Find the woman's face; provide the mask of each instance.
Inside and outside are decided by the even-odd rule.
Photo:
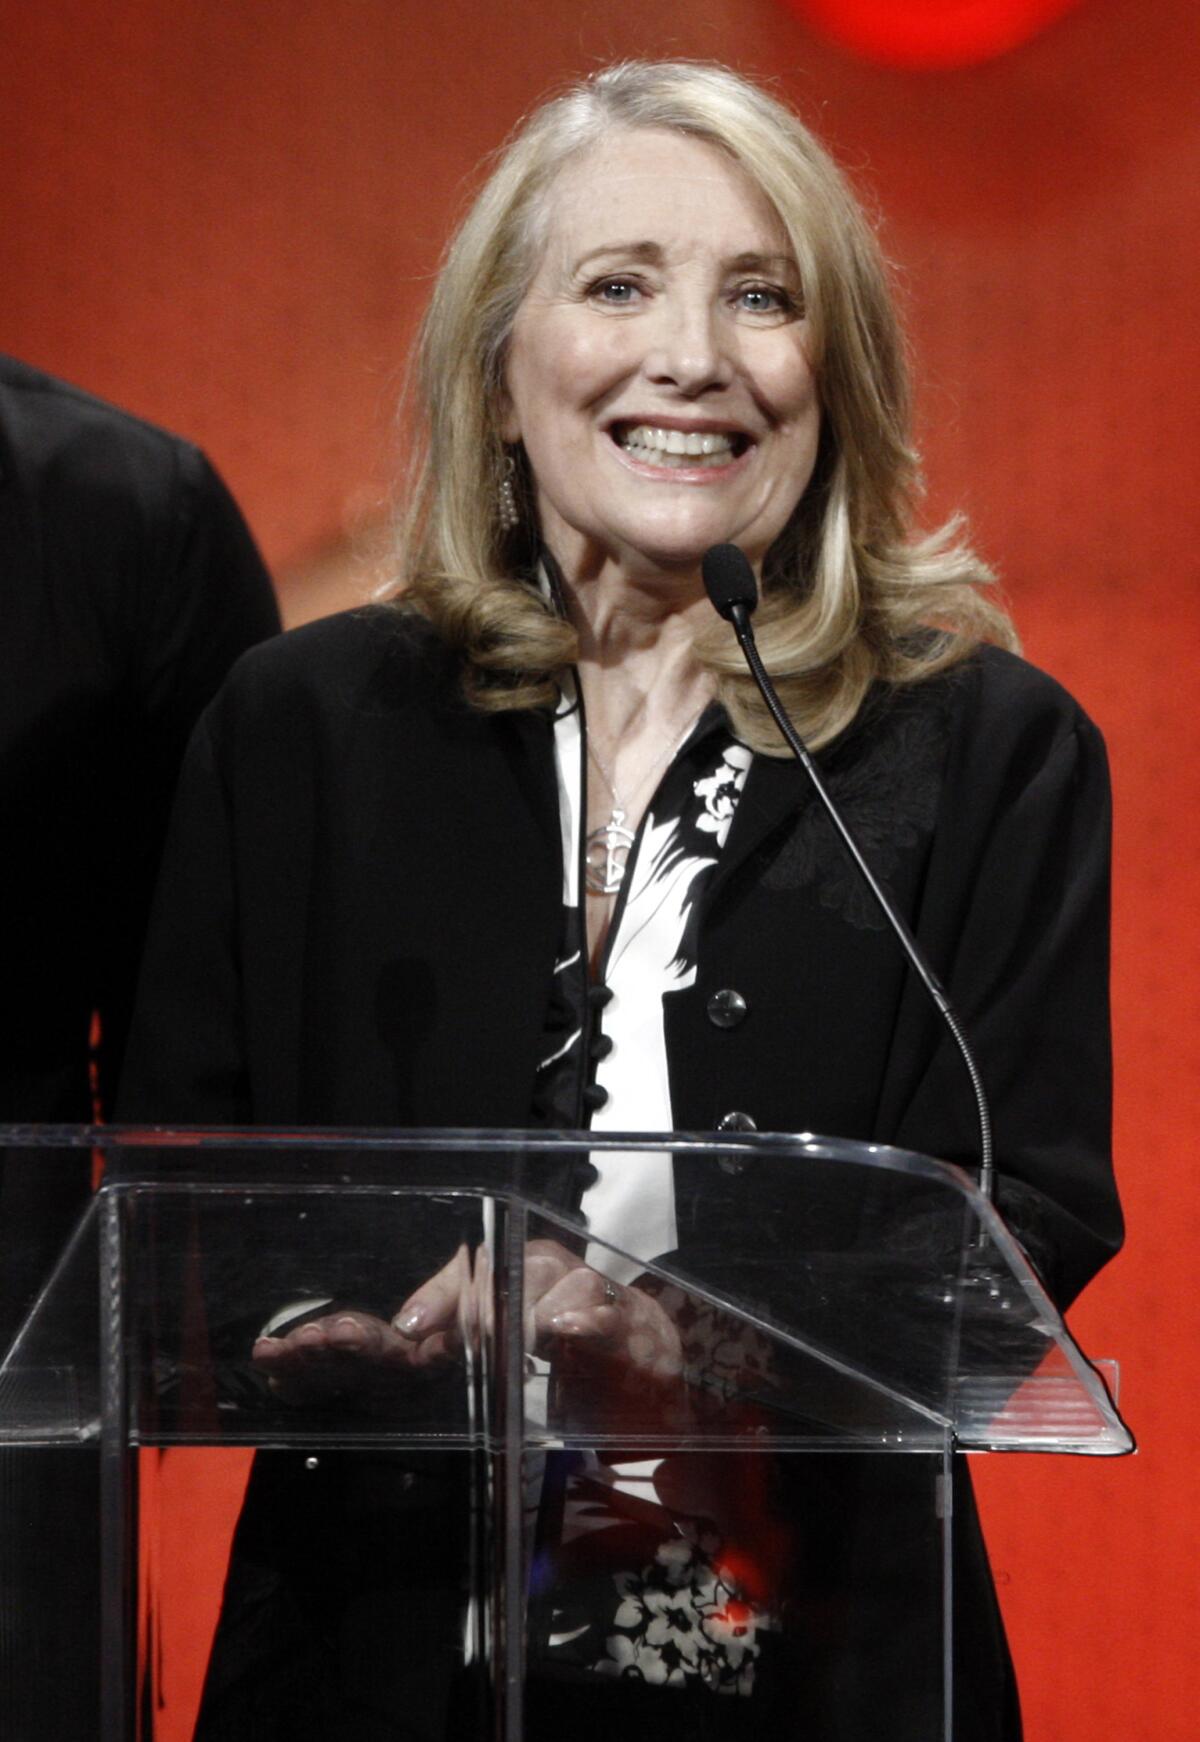
[[[757,563],[783,528],[812,476],[821,412],[809,361],[797,270],[778,219],[764,197],[730,158],[702,141],[659,129],[618,131],[567,166],[550,190],[545,251],[515,321],[507,363],[503,437],[523,443],[532,469],[543,536],[570,576],[581,577],[612,561],[627,572],[695,565],[712,544],[732,540]]]

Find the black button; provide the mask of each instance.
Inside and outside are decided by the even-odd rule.
[[[608,1091],[598,1084],[589,1084],[583,1090],[582,1097],[585,1107],[591,1110],[597,1110],[605,1106],[609,1099]]]
[[[715,1026],[722,1029],[731,1029],[743,1021],[748,1011],[748,1006],[744,997],[736,989],[724,988],[713,993],[707,1000],[706,1010],[709,1021]]]
[[[753,1132],[757,1130],[757,1125],[754,1119],[747,1113],[736,1110],[731,1110],[720,1117],[716,1122],[715,1129],[724,1132]]]
[[[589,1047],[589,1052],[592,1059],[601,1060],[605,1058],[612,1052],[614,1044],[612,1037],[606,1034],[598,1034],[592,1040]]]
[[[590,1007],[594,1010],[603,1009],[611,1000],[613,996],[612,988],[603,984],[594,984],[589,987],[587,996]]]

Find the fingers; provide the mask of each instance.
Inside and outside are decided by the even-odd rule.
[[[523,1284],[527,1309],[536,1307],[550,1291],[571,1274],[592,1275],[596,1273],[588,1271],[581,1256],[570,1252],[556,1243],[548,1241],[533,1241],[526,1246]]]
[[[429,1364],[432,1355],[401,1336],[388,1322],[365,1313],[345,1312],[312,1321],[283,1336],[262,1336],[253,1344],[252,1361],[277,1396],[288,1402],[319,1403],[374,1394],[406,1372]]]
[[[537,1341],[546,1353],[556,1344],[572,1346],[578,1351],[589,1348],[608,1360],[614,1360],[631,1370],[659,1379],[675,1378],[683,1369],[679,1332],[657,1300],[637,1289],[621,1286],[586,1266],[577,1266],[563,1276],[538,1302],[532,1314]]]
[[[252,1352],[255,1363],[265,1368],[280,1370],[334,1355],[373,1359],[406,1358],[413,1346],[385,1321],[364,1313],[342,1313],[309,1322],[284,1336],[264,1336],[257,1339]]]
[[[470,1261],[465,1247],[460,1247],[452,1259],[438,1272],[413,1293],[392,1319],[392,1328],[409,1340],[421,1340],[436,1332],[444,1333],[452,1330],[458,1321],[460,1304],[470,1283]]]
[[[607,1278],[584,1264],[577,1264],[558,1275],[537,1299],[534,1308],[534,1326],[539,1333],[578,1334],[607,1338],[615,1337],[621,1329],[625,1312],[632,1310],[633,1303],[626,1298],[634,1291],[620,1289]]]

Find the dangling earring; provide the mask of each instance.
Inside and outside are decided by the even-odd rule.
[[[516,464],[511,453],[505,455],[503,470],[498,489],[498,517],[502,532],[509,533],[516,529],[520,523],[520,517],[515,490]]]

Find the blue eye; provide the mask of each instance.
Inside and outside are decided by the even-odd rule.
[[[611,305],[620,306],[627,306],[633,302],[638,294],[639,288],[636,283],[626,278],[610,278],[599,281],[590,288],[590,294]]]
[[[769,313],[790,312],[794,307],[793,300],[787,292],[778,287],[766,285],[746,285],[739,288],[736,294],[736,300],[741,307],[751,313]]]

